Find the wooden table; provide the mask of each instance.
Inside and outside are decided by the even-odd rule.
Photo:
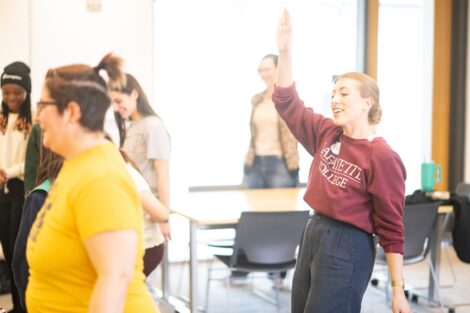
[[[190,273],[189,308],[191,312],[198,312],[199,306],[197,262],[198,262],[197,251],[197,229],[218,228],[235,226],[238,222],[240,216],[243,211],[279,211],[302,210],[310,210],[309,206],[303,201],[303,195],[305,191],[303,188],[290,188],[286,189],[261,189],[218,191],[209,191],[193,192],[180,199],[175,199],[172,204],[173,212],[182,216],[189,220],[190,230],[189,236],[190,254]],[[164,289],[163,294],[167,293]]]

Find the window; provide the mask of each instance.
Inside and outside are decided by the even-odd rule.
[[[250,98],[265,88],[257,73],[259,62],[264,55],[277,52],[275,32],[278,20],[285,4],[290,11],[294,30],[294,75],[300,95],[308,106],[312,106],[316,111],[329,115],[329,101],[332,85],[332,77],[343,72],[356,70],[357,12],[357,2],[352,0],[335,1],[327,0],[290,1],[246,0],[160,0],[155,2],[155,49],[156,53],[155,80],[155,109],[163,118],[172,136],[172,183],[182,187],[211,185],[239,185],[242,180],[244,159],[249,143],[249,120],[251,107]],[[300,181],[306,181],[311,159],[302,149]]]
[[[381,92],[381,104],[383,111],[383,118],[379,128],[379,133],[384,136],[393,149],[399,153],[407,170],[406,190],[408,194],[420,188],[420,163],[430,159],[431,151],[432,92],[433,30],[433,1],[413,0],[381,0],[379,4],[378,65],[378,82]]]

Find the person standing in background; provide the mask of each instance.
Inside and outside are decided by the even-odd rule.
[[[269,54],[262,58],[258,69],[258,73],[266,85],[266,90],[253,96],[251,101],[252,103],[252,111],[250,121],[251,138],[249,148],[245,160],[243,186],[247,188],[285,188],[294,187],[298,184],[299,162],[299,156],[297,146],[297,141],[285,123],[280,117],[275,109],[272,99],[276,71],[278,60],[278,56],[273,54]]]
[[[24,312],[21,307],[17,289],[14,280],[11,266],[13,257],[14,245],[16,240],[21,219],[24,200],[24,166],[27,141],[32,127],[31,104],[30,96],[31,88],[30,68],[22,62],[14,62],[5,67],[1,77],[2,99],[2,105],[0,117],[0,229],[0,240],[9,268],[12,299],[14,307],[12,313]]]
[[[170,209],[169,198],[169,185],[170,137],[162,121],[153,110],[142,88],[134,76],[126,73],[126,83],[121,86],[110,86],[110,93],[117,115],[117,123],[121,128],[125,121],[129,125],[125,132],[126,136],[122,145],[122,149],[137,166],[149,185],[154,194],[166,208]],[[145,248],[144,263],[144,272],[147,277],[146,284],[153,298],[157,303],[156,283],[157,267],[163,258],[165,242],[171,239],[169,223],[155,224],[147,213],[144,217]]]
[[[243,187],[256,189],[261,188],[289,188],[297,186],[299,181],[299,157],[297,145],[297,141],[285,123],[278,114],[275,108],[272,100],[272,96],[274,88],[274,83],[278,61],[278,56],[274,54],[268,54],[262,58],[258,69],[258,73],[260,77],[264,82],[266,86],[265,90],[253,96],[251,100],[252,106],[250,125],[251,138],[247,154],[245,159],[244,170]],[[232,271],[231,277],[247,277],[247,272]],[[281,272],[281,279],[286,278],[286,272]],[[273,274],[269,273],[268,277],[273,278]]]

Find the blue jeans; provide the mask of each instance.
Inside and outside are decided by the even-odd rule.
[[[291,300],[291,313],[360,313],[362,298],[365,292],[372,273],[375,257],[375,249],[372,235],[365,232],[351,225],[333,219],[317,213],[309,218],[301,240],[298,258],[293,280]]]
[[[297,181],[293,178],[288,170],[282,157],[278,156],[256,156],[252,166],[245,175],[243,185],[247,188],[287,188],[294,187]]]

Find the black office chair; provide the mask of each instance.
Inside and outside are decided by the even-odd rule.
[[[274,273],[275,279],[280,280],[280,273],[286,271],[295,267],[296,262],[295,255],[296,249],[300,242],[301,234],[307,222],[309,211],[289,211],[287,212],[243,212],[236,229],[236,234],[233,246],[231,248],[231,254],[226,255],[218,254],[213,255],[232,271],[251,272],[269,272]],[[206,290],[206,311],[208,306],[208,300],[212,270],[212,266],[209,266]],[[279,309],[279,289],[275,287],[276,304]],[[227,278],[227,285],[229,291],[230,289],[230,278]],[[214,245],[218,248],[224,246]]]
[[[457,186],[455,191],[457,195],[464,196],[466,196],[470,198],[470,183],[460,182]]]
[[[404,208],[403,217],[405,237],[403,264],[406,265],[418,263],[427,259],[434,283],[436,287],[439,304],[444,313],[444,307],[439,290],[439,286],[435,269],[428,257],[431,247],[431,242],[436,225],[438,213],[438,208],[441,202],[431,202],[433,203],[411,204],[406,204]],[[381,247],[377,248],[376,264],[387,265],[384,251]],[[386,294],[386,302],[389,302],[389,283],[390,277],[388,276],[385,290]],[[371,284],[377,285],[377,280],[373,280]],[[417,299],[417,295],[413,294],[414,299]]]

